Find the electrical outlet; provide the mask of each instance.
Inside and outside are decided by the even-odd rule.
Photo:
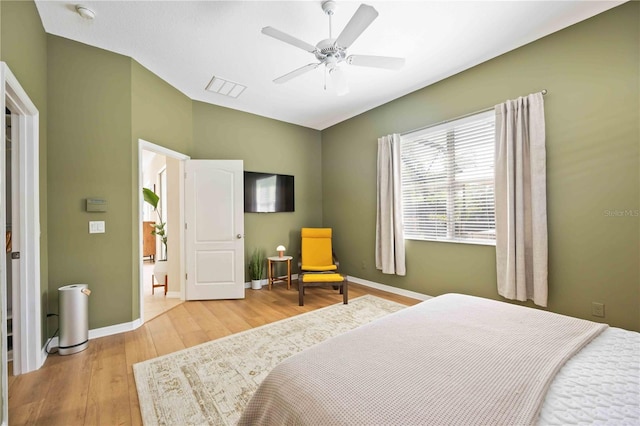
[[[598,317],[605,317],[605,307],[603,303],[596,302],[592,302],[592,315]]]

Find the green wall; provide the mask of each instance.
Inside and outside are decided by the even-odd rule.
[[[87,283],[93,292],[89,300],[89,329],[132,321],[132,281],[134,262],[132,250],[138,234],[133,234],[131,221],[134,205],[132,201],[133,175],[131,139],[132,139],[131,60],[123,56],[55,36],[48,35],[48,53],[49,149],[48,154],[49,226],[49,274],[50,306],[57,307],[57,288],[73,283]],[[92,197],[105,199],[108,204],[106,213],[89,213],[85,211],[84,200]],[[106,233],[102,234],[88,234],[89,220],[105,220]]]
[[[255,248],[263,248],[267,255],[275,255],[277,245],[284,244],[287,249],[287,254],[295,256],[293,267],[297,271],[297,261],[300,244],[300,228],[310,226],[322,226],[321,153],[321,143],[319,131],[282,122],[251,114],[199,102],[193,102],[193,128],[194,148],[191,154],[193,159],[244,159],[244,169],[248,171],[267,172],[295,175],[295,213],[245,213],[245,244],[246,260]]]
[[[131,321],[139,317],[139,275],[137,230],[138,212],[138,139],[142,139],[197,158],[244,159],[246,168],[292,174],[296,175],[297,212],[289,214],[246,215],[247,250],[259,244],[268,249],[282,243],[297,251],[298,243],[293,231],[303,225],[321,225],[320,132],[224,108],[211,106],[192,101],[132,59],[55,36],[49,36],[49,98],[52,120],[49,132],[51,143],[55,148],[49,154],[50,221],[56,225],[50,231],[49,248],[52,264],[49,275],[52,307],[57,305],[57,288],[72,282],[87,282],[94,291],[90,299],[90,329]],[[88,197],[101,197],[108,201],[107,213],[85,213],[81,202]],[[106,220],[106,234],[89,235],[87,229],[89,220]]]
[[[4,1],[0,1],[0,60],[7,64],[38,109],[39,113],[39,150],[40,228],[41,232],[40,243],[41,260],[40,261],[42,323],[42,329],[46,330],[46,314],[48,307],[47,290],[48,262],[47,173],[47,131],[48,115],[47,92],[47,38],[38,13],[34,3],[30,1]],[[47,331],[43,331],[43,344],[45,337]]]
[[[192,101],[183,94],[134,60],[131,60],[131,72],[132,138],[130,155],[133,173],[132,177],[133,187],[131,196],[133,205],[131,227],[132,235],[138,235],[139,218],[137,208],[139,196],[138,186],[138,140],[142,139],[184,154],[189,152],[193,143],[192,132]],[[132,248],[134,255],[131,282],[136,284],[139,280],[139,264],[136,260],[139,247],[138,239],[134,237]],[[139,317],[139,299],[140,293],[138,285],[132,285],[132,313],[134,319]]]
[[[298,252],[299,227],[322,225],[320,132],[225,108],[194,102],[130,58],[55,36],[50,35],[48,47],[49,59],[49,102],[51,114],[49,133],[52,149],[48,154],[50,203],[49,220],[54,223],[49,232],[49,251],[52,265],[49,270],[50,306],[57,306],[57,287],[76,282],[87,282],[93,291],[89,307],[90,329],[129,322],[139,317],[138,207],[138,139],[143,139],[196,158],[244,159],[245,169],[292,174],[296,176],[296,212],[264,215],[245,214],[246,247],[248,252],[258,245],[272,254],[278,244],[285,244],[293,254]],[[107,199],[107,213],[86,213],[82,202],[88,196]],[[88,220],[105,220],[106,234],[88,234]]]
[[[131,60],[132,84],[131,92],[133,141],[136,154],[137,150],[138,138],[143,139],[176,151],[184,153],[190,150],[193,142],[192,133],[192,101],[186,96],[134,60]],[[135,162],[137,168],[137,158]]]
[[[192,144],[191,100],[130,58],[55,36],[49,35],[49,95],[52,120],[49,130],[50,140],[55,149],[49,152],[49,188],[53,202],[49,211],[50,220],[56,224],[50,231],[50,252],[54,266],[49,270],[50,306],[57,306],[57,287],[76,282],[88,283],[93,291],[89,306],[90,329],[129,322],[139,317],[138,207],[138,138],[187,154]],[[82,202],[89,197],[105,198],[108,204],[107,213],[86,213]],[[88,220],[105,220],[106,234],[88,234]]]
[[[486,108],[510,99],[547,88],[545,107],[547,138],[547,171],[549,254],[549,310],[597,321],[591,314],[591,301],[603,302],[606,306],[606,323],[640,331],[640,229],[638,216],[609,217],[607,211],[639,210],[640,206],[639,151],[640,3],[630,2],[461,73],[324,130],[322,136],[323,217],[325,226],[334,227],[336,237],[335,245],[346,272],[353,276],[435,296],[449,292],[459,292],[499,299],[496,288],[495,247],[438,242],[406,241],[407,277],[385,275],[375,269],[374,255],[375,231],[377,137],[391,133],[400,133]]]

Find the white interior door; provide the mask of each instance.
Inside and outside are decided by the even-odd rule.
[[[186,255],[186,275],[185,300],[232,299],[244,298],[244,207],[243,184],[243,160],[185,160],[185,212],[186,228],[185,233]]]

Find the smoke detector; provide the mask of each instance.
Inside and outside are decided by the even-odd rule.
[[[76,5],[75,9],[78,14],[83,18],[88,20],[92,20],[95,18],[96,14],[93,10],[85,6],[80,5]]]

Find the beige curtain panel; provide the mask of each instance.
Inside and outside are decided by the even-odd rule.
[[[542,93],[537,93],[496,105],[495,188],[497,280],[498,293],[508,299],[523,301],[530,300],[540,306],[547,306],[548,286],[547,282],[548,268],[547,220],[546,205],[546,161],[544,107]]]
[[[400,164],[400,135],[394,134],[378,138],[377,189],[376,245],[375,250],[376,268],[386,274],[406,275],[404,236],[402,218]]]

